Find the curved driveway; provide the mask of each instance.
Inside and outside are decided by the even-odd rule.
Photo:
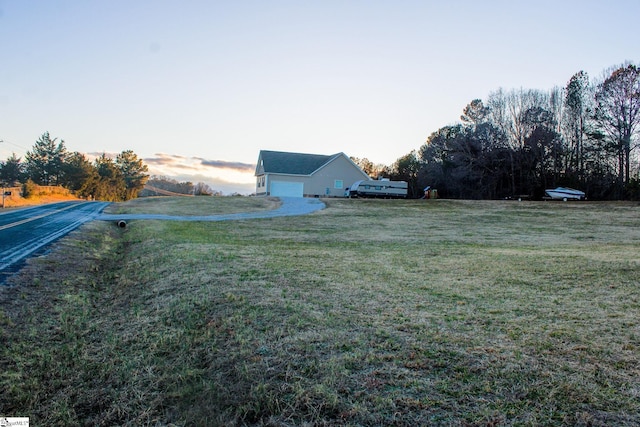
[[[202,216],[178,216],[155,214],[102,214],[96,219],[103,220],[123,221],[142,219],[188,221],[215,221],[255,219],[303,215],[311,213],[325,208],[325,204],[318,199],[310,198],[279,197],[282,202],[278,209],[253,212],[216,215]]]
[[[300,215],[308,214],[325,208],[325,204],[318,199],[302,198],[283,198],[281,204],[277,209],[254,212],[204,216],[180,216],[145,214],[105,214],[100,212],[109,204],[105,202],[66,202],[43,205],[0,213],[0,284],[20,266],[22,261],[37,251],[43,249],[57,239],[65,235],[87,221],[96,220],[106,220],[123,221],[142,219],[189,221],[215,221],[256,219]]]

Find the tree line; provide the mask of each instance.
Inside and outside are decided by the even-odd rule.
[[[6,161],[0,163],[0,181],[5,185],[23,184],[27,190],[32,184],[43,185],[62,186],[72,191],[79,197],[107,201],[124,201],[137,197],[138,193],[145,185],[148,179],[148,168],[131,149],[123,151],[113,159],[104,153],[92,162],[82,153],[68,151],[63,140],[52,139],[47,131],[35,143],[33,147],[24,157],[24,161],[13,153]]]
[[[177,195],[210,196],[222,196],[222,192],[214,190],[207,184],[203,182],[198,182],[197,184],[187,181],[180,182],[172,178],[164,176],[157,176],[155,175],[150,177],[146,184],[146,188],[139,192],[139,197],[154,196]]]
[[[374,165],[366,159],[353,159],[372,177],[383,175],[408,182],[411,196],[418,197],[426,186],[437,188],[440,195],[453,198],[492,199],[525,196],[543,198],[545,189],[563,186],[581,189],[592,199],[640,199],[639,135],[640,131],[640,68],[632,63],[607,70],[600,80],[592,81],[584,70],[574,74],[565,86],[546,91],[525,89],[506,91],[500,89],[489,94],[486,100],[474,99],[464,108],[459,122],[443,127],[432,133],[421,147],[398,159],[392,166]]]

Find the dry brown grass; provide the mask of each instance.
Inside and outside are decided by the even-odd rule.
[[[79,200],[78,198],[70,194],[48,194],[46,195],[39,195],[27,198],[19,197],[7,197],[5,200],[5,208],[17,208],[29,206],[35,206],[44,204],[61,202],[66,201],[75,200]]]
[[[640,318],[640,219],[638,204],[327,200],[328,209],[309,216],[219,223],[134,221],[124,230],[95,221],[73,235],[48,256],[32,261],[1,296],[2,350],[0,413],[29,416],[41,424],[147,425],[640,425]]]

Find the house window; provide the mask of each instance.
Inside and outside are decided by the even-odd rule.
[[[343,180],[335,180],[334,183],[334,188],[337,189],[342,189],[343,187]]]

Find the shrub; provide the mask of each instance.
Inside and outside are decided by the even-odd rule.
[[[32,197],[36,195],[37,188],[38,186],[30,179],[28,179],[23,185],[22,193],[24,198],[28,198]]]

